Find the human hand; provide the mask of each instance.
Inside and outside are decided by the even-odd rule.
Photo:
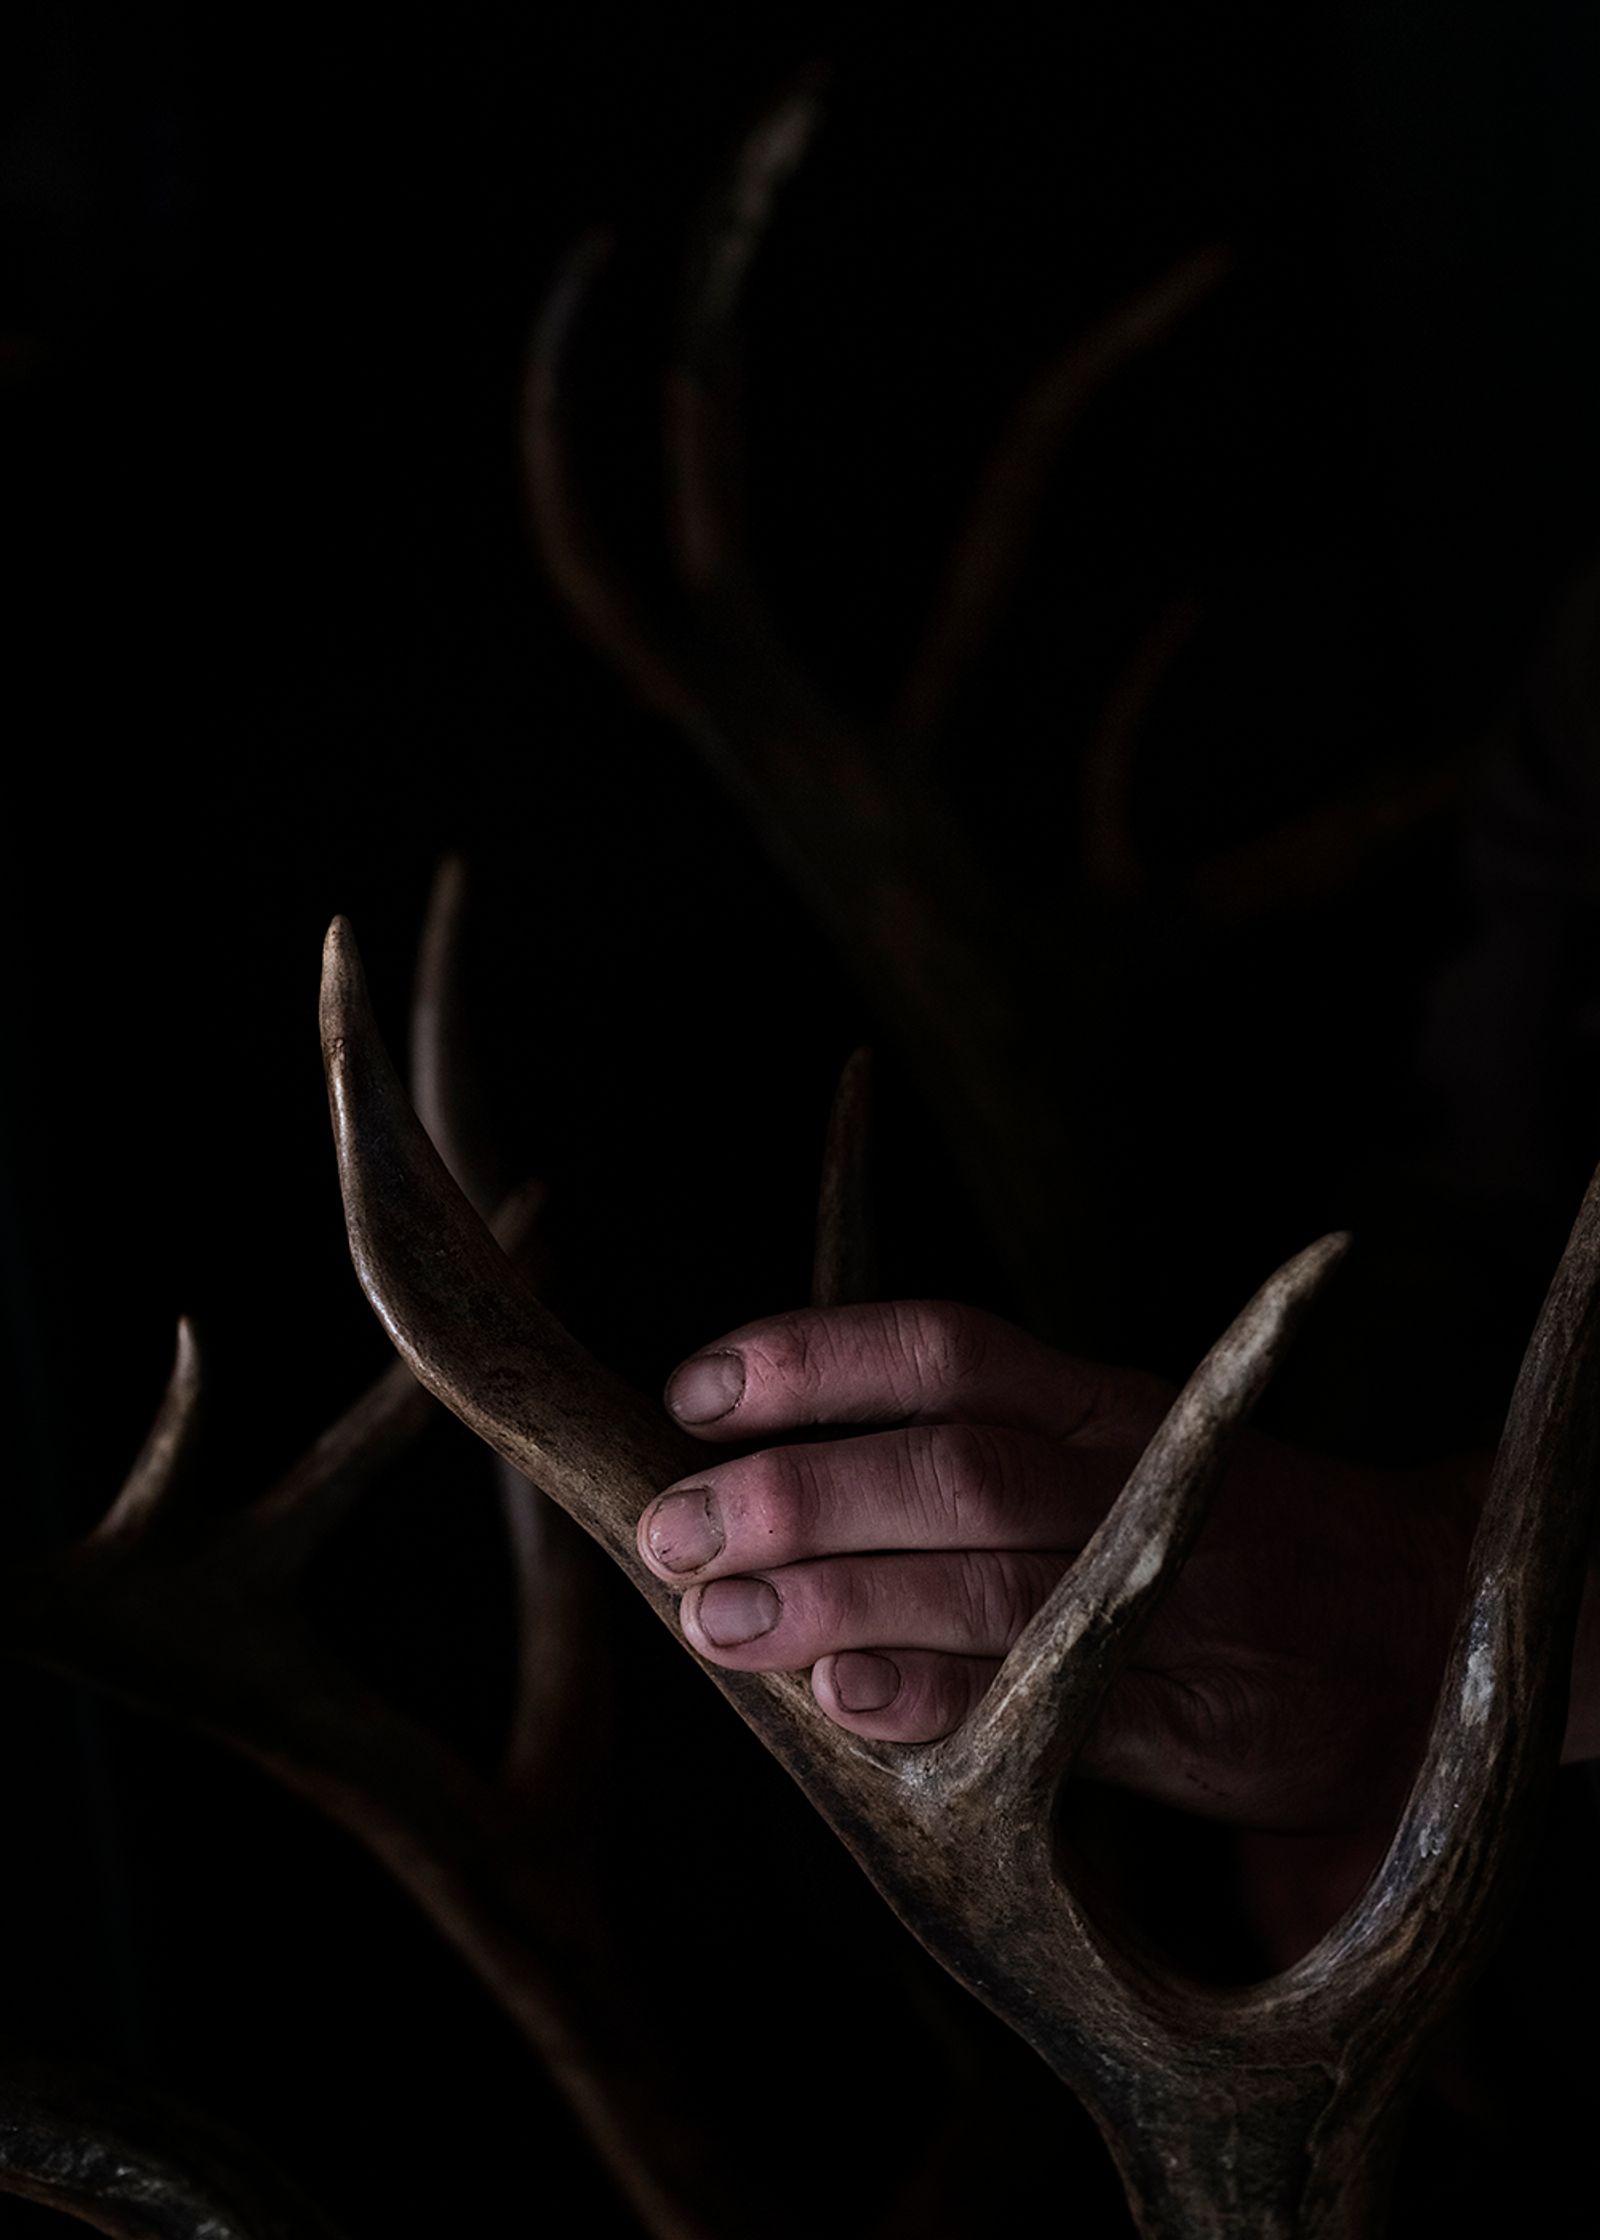
[[[680,1424],[711,1444],[756,1446],[668,1488],[640,1519],[642,1560],[682,1594],[682,1630],[702,1656],[730,1670],[810,1670],[814,1696],[828,1718],[859,1735],[917,1743],[951,1732],[977,1704],[1009,1646],[1108,1508],[1172,1397],[1154,1378],[1074,1360],[991,1315],[942,1303],[898,1303],[780,1314],[733,1332],[674,1372],[667,1399]],[[1114,1683],[1078,1763],[1083,1773],[1248,1829],[1358,1837],[1392,1819],[1421,1746],[1453,1618],[1478,1489],[1472,1470],[1385,1471],[1332,1462],[1251,1432],[1239,1439],[1198,1545]],[[805,1436],[826,1425],[844,1434],[819,1442]]]

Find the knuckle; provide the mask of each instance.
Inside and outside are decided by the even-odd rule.
[[[1003,1445],[991,1428],[979,1425],[955,1424],[932,1427],[924,1436],[924,1467],[936,1504],[962,1537],[985,1534],[998,1524],[1009,1479],[1015,1476],[1001,1450]]]
[[[1024,1627],[1034,1606],[1020,1566],[983,1551],[962,1551],[957,1574],[962,1624],[972,1641],[999,1648],[1008,1647]]]
[[[944,1299],[896,1302],[891,1308],[891,1340],[915,1384],[943,1391],[970,1382],[982,1367],[990,1345],[989,1318],[978,1311]]]
[[[760,1387],[771,1397],[795,1401],[805,1407],[821,1398],[836,1358],[836,1346],[821,1316],[799,1315],[773,1322],[744,1346]]]
[[[797,1550],[809,1544],[817,1508],[816,1471],[806,1448],[772,1447],[748,1456],[739,1467],[738,1519],[743,1539],[776,1550]]]
[[[964,1669],[956,1658],[938,1656],[929,1659],[918,1677],[919,1684],[914,1709],[919,1735],[925,1739],[935,1739],[951,1732],[963,1721],[970,1707],[971,1693]]]

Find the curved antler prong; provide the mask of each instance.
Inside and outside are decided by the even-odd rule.
[[[454,1183],[409,1104],[377,1032],[353,935],[344,919],[336,919],[326,939],[321,1005],[322,1038],[350,1250],[361,1285],[395,1347],[416,1377],[497,1453],[554,1498],[604,1547],[678,1639],[676,1596],[641,1565],[635,1545],[636,1520],[658,1489],[697,1466],[702,1452],[637,1393],[588,1355],[527,1288]],[[827,1723],[802,1679],[790,1674],[745,1674],[702,1667],[801,1780],[843,1786],[862,1790],[902,1753],[890,1745],[860,1744]]]
[[[1234,261],[1227,247],[1213,243],[1194,252],[1115,307],[1065,349],[1025,392],[980,478],[923,641],[902,688],[895,728],[902,741],[915,745],[938,730],[966,674],[982,654],[1014,583],[1062,444],[1080,415],[1111,377],[1140,352],[1161,340],[1226,277]]]
[[[443,857],[432,883],[422,929],[413,984],[409,1046],[411,1096],[415,1110],[450,1171],[480,1212],[487,1212],[494,1199],[483,1156],[475,1143],[468,1085],[471,1077],[462,1052],[461,957],[467,883],[466,865],[459,852]]]
[[[128,1543],[143,1538],[170,1517],[172,1500],[181,1487],[193,1457],[199,1430],[203,1377],[201,1357],[193,1323],[185,1315],[178,1320],[173,1366],[156,1418],[119,1494],[93,1535],[95,1541]]]
[[[715,198],[691,269],[680,320],[677,359],[667,387],[667,437],[672,468],[672,519],[675,555],[684,582],[698,589],[720,581],[740,558],[742,543],[741,433],[730,395],[737,383],[735,323],[746,284],[767,231],[779,190],[801,165],[820,118],[821,71],[814,68],[765,111],[738,150],[728,181]]]
[[[412,1110],[378,1037],[353,936],[344,920],[336,920],[327,939],[321,1013],[324,1051],[352,1255],[362,1286],[397,1350],[419,1380],[508,1461],[568,1507],[656,1603],[671,1600],[637,1560],[633,1528],[647,1498],[690,1465],[694,1449],[634,1392],[584,1352],[525,1286],[458,1189]]]
[[[1536,1794],[1556,1769],[1600,1458],[1600,1177],[1598,1173],[1587,1193],[1524,1357],[1468,1563],[1463,1602],[1422,1762],[1386,1858],[1353,1912],[1284,1980],[1287,1987],[1302,1972],[1324,1998],[1394,2002],[1402,1993],[1431,2018],[1456,1995],[1492,1939],[1537,1826]]]
[[[614,245],[608,230],[595,228],[578,242],[560,269],[537,322],[530,349],[522,412],[523,461],[533,530],[549,577],[592,644],[612,661],[646,705],[698,738],[707,724],[701,699],[678,656],[642,617],[637,602],[605,551],[575,477],[563,405],[575,330]]]
[[[1045,1831],[1051,1795],[1100,1707],[1107,1687],[1149,1613],[1182,1567],[1206,1514],[1229,1443],[1265,1390],[1308,1308],[1348,1250],[1349,1236],[1334,1232],[1288,1261],[1262,1286],[1185,1384],[1107,1516],[1017,1640],[978,1710],[945,1748],[945,1777],[952,1789],[981,1796],[985,1808]]]

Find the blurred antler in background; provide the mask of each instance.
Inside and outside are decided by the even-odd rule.
[[[610,235],[596,231],[576,246],[550,293],[531,348],[522,445],[532,518],[548,576],[580,628],[650,709],[676,725],[734,796],[891,1031],[950,1146],[1029,1321],[1046,1332],[1072,1327],[1064,1270],[1082,1263],[1092,1194],[1056,1047],[1032,1028],[1040,1006],[1080,1022],[1076,1045],[1091,1047],[1121,988],[1114,949],[1083,927],[1041,980],[1034,935],[967,836],[960,807],[937,782],[935,749],[969,680],[993,645],[1064,446],[1110,383],[1213,298],[1235,264],[1224,244],[1198,247],[1075,336],[1025,393],[985,465],[891,714],[878,729],[837,707],[799,660],[763,597],[747,522],[739,311],[780,190],[801,163],[821,119],[822,74],[813,71],[759,120],[746,139],[691,254],[664,394],[668,521],[683,613],[653,612],[623,573],[585,502],[568,422],[579,326],[611,254]],[[1346,886],[1398,838],[1451,805],[1463,779],[1461,749],[1421,774],[1384,775],[1176,878],[1143,859],[1132,802],[1138,728],[1197,629],[1199,605],[1188,593],[1167,605],[1106,689],[1102,713],[1078,752],[1081,874],[1092,910],[1141,902],[1222,921],[1250,920]]]

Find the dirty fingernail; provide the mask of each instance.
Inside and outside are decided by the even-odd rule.
[[[745,1385],[745,1371],[741,1357],[735,1353],[716,1353],[696,1356],[675,1371],[667,1386],[666,1403],[670,1411],[685,1424],[710,1423],[731,1411],[742,1397]]]
[[[726,1535],[710,1488],[694,1488],[664,1495],[653,1503],[646,1522],[645,1538],[652,1557],[666,1570],[677,1573],[701,1568],[723,1550]]]
[[[776,1623],[781,1607],[777,1593],[767,1581],[755,1579],[716,1581],[701,1591],[695,1614],[701,1631],[714,1646],[736,1647],[766,1634]]]
[[[898,1692],[901,1684],[899,1670],[889,1658],[874,1653],[848,1652],[836,1657],[833,1669],[834,1691],[842,1708],[853,1713],[868,1713],[885,1709]]]

